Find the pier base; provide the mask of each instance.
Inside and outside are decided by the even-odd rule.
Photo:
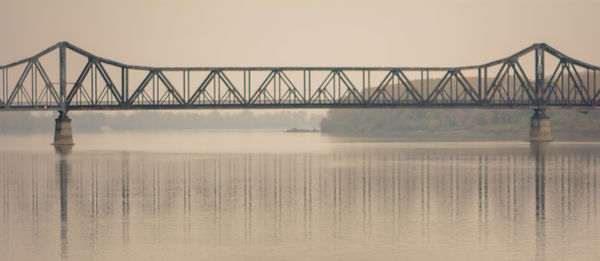
[[[54,142],[51,144],[55,146],[56,151],[61,153],[70,151],[74,144],[73,140],[72,133],[71,119],[67,116],[66,112],[59,111],[60,115],[55,121],[55,129]]]
[[[530,119],[530,124],[529,141],[534,142],[547,142],[552,141],[551,131],[550,126],[550,119],[545,113],[545,109],[534,109],[534,113]]]

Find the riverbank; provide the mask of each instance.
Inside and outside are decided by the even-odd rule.
[[[500,141],[505,140],[527,140],[529,133],[531,110],[500,109],[496,110],[486,109],[454,109],[450,110],[434,109],[383,109],[361,110],[349,109],[347,110],[330,110],[320,124],[322,132],[330,135],[341,136],[366,137],[391,137],[412,140],[435,140],[456,141],[471,140],[469,141],[488,140]],[[548,111],[552,135],[555,140],[575,141],[600,140],[600,112],[594,111],[584,114],[576,111],[559,110],[555,111]]]

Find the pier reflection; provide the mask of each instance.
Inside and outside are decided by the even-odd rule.
[[[72,152],[72,150],[74,146],[72,145],[53,145],[55,152],[61,155],[65,156]]]
[[[59,181],[60,205],[60,251],[62,259],[66,260],[68,256],[68,196],[68,191],[69,169],[67,156],[61,154],[58,166]]]
[[[536,226],[535,224],[536,254],[536,260],[546,260],[545,252],[546,238],[546,230],[545,226],[546,220],[546,203],[545,199],[546,187],[545,181],[546,181],[545,173],[546,163],[546,158],[550,153],[550,142],[531,142],[530,145],[532,154],[535,159],[535,204],[536,208],[535,215]]]
[[[12,254],[10,247],[36,238],[36,255],[46,255],[52,259],[86,258],[102,254],[113,259],[143,259],[152,253],[151,259],[165,258],[152,249],[180,249],[189,256],[205,255],[209,258],[234,259],[240,257],[224,249],[243,249],[249,256],[267,259],[290,251],[302,259],[306,250],[318,245],[331,247],[320,253],[331,257],[342,254],[337,248],[355,247],[357,259],[375,251],[407,251],[405,257],[417,258],[427,256],[426,250],[443,243],[482,259],[493,256],[526,255],[533,259],[548,259],[565,240],[578,240],[578,246],[587,247],[600,229],[597,218],[598,150],[558,148],[537,143],[529,148],[496,150],[441,149],[340,151],[322,154],[162,154],[123,152],[57,154],[53,156],[0,154],[0,179],[2,191],[2,250]],[[57,258],[53,258],[51,216],[60,217],[60,227],[54,237],[60,239]],[[279,246],[272,256],[261,250],[269,246]],[[19,220],[31,220],[32,226],[19,226]],[[584,220],[588,226],[571,226]],[[570,249],[562,249],[565,254],[573,254]]]

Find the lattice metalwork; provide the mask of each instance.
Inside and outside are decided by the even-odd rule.
[[[158,67],[134,66],[99,57],[67,42],[60,42],[36,55],[1,67],[2,91],[0,95],[0,110],[70,110],[225,108],[321,108],[344,107],[480,107],[545,108],[552,107],[593,109],[600,105],[600,67],[571,58],[545,44],[535,44],[509,57],[480,65],[456,67],[369,67]]]

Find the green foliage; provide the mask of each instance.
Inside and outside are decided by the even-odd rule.
[[[518,133],[528,132],[529,128],[529,118],[532,114],[532,110],[496,109],[370,109],[341,109],[339,110],[330,110],[327,115],[321,122],[321,131],[328,133],[359,135],[389,135],[422,132],[428,132],[432,133],[453,131],[460,132],[474,132],[488,135]],[[600,135],[600,111],[591,111],[586,114],[571,110],[558,110],[547,112],[551,119],[552,132],[589,133]]]
[[[529,109],[389,109],[331,109],[320,124],[322,132],[346,135],[375,136],[403,136],[418,133],[424,133],[428,136],[454,132],[451,136],[457,133],[464,138],[469,138],[473,135],[485,138],[492,138],[502,135],[518,134],[523,139],[529,130],[529,119],[533,112]],[[566,133],[570,136],[600,137],[600,111],[590,111],[584,114],[573,110],[555,110],[547,112],[551,119],[551,128],[553,133]],[[412,81],[413,85],[419,87],[423,86],[428,94],[441,79],[431,79],[429,83],[423,83],[419,80]],[[467,81],[474,85],[479,80],[474,77],[467,77]],[[370,88],[366,90],[370,96],[376,88]],[[390,89],[392,85],[383,87]],[[489,77],[488,82],[494,80]]]

